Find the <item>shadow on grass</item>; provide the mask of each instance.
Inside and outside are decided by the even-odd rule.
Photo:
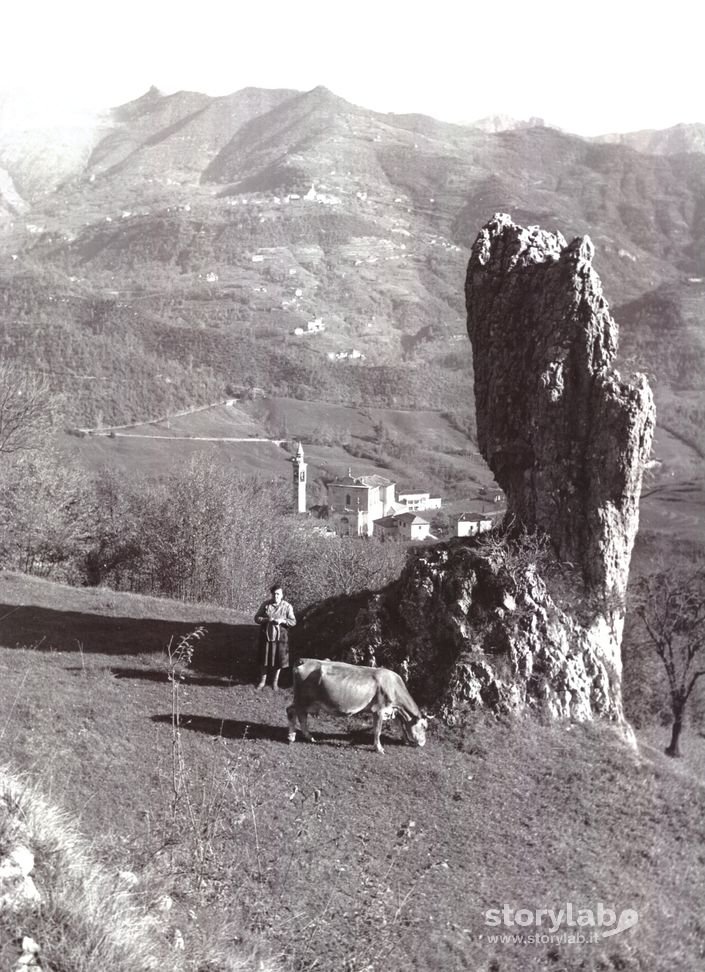
[[[181,728],[230,739],[264,739],[281,742],[287,742],[287,727],[276,726],[245,720],[221,719],[185,713],[181,713],[180,722]],[[171,713],[150,716],[151,721],[171,725],[172,721]]]
[[[230,739],[261,739],[286,743],[288,730],[287,726],[277,726],[246,720],[221,719],[185,713],[181,715],[181,728]],[[370,729],[356,729],[340,732],[317,731],[314,725],[309,724],[309,728],[317,744],[322,745],[343,743],[360,747],[370,747],[372,743],[372,733]],[[173,715],[169,713],[150,716],[152,722],[171,725]],[[384,746],[394,746],[403,744],[401,740],[383,736]],[[297,742],[305,742],[297,731]]]
[[[23,606],[0,604],[0,644],[6,647],[51,652],[79,652],[122,656],[163,653],[171,640],[175,645],[179,638],[192,632],[199,624],[195,621],[186,622],[147,618],[113,617],[99,614],[56,610],[27,605]],[[193,670],[207,675],[224,676],[239,682],[253,680],[257,667],[256,662],[258,629],[255,624],[203,623],[207,633],[197,644],[192,665]]]
[[[139,668],[133,668],[118,666],[110,666],[110,673],[118,679],[134,679],[165,683],[169,681],[167,670]],[[195,674],[187,670],[183,676],[182,683],[187,686],[192,685],[230,688],[234,684],[245,681],[245,679],[239,680],[233,677],[200,675]],[[70,670],[81,670],[75,667]]]

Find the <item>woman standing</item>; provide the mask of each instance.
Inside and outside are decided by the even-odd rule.
[[[283,588],[276,583],[270,588],[271,598],[263,603],[255,616],[255,623],[260,624],[260,680],[256,688],[260,690],[265,686],[269,671],[273,671],[272,690],[277,691],[281,669],[289,666],[288,629],[297,625],[293,609],[290,603],[283,599]]]

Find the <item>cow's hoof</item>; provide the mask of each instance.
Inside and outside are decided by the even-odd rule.
[[[287,737],[288,741],[289,744],[294,743],[296,739],[296,735],[295,732],[290,732]]]
[[[316,741],[314,737],[310,735],[309,735],[305,737],[306,741],[310,743],[315,743]]]
[[[375,750],[378,754],[383,755],[386,753],[381,745],[375,747]]]

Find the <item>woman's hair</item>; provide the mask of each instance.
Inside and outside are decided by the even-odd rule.
[[[279,583],[274,583],[270,588],[270,593],[273,594],[278,590],[282,590],[283,593],[283,588],[281,584]]]

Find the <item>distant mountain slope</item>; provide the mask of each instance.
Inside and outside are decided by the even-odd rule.
[[[306,92],[248,89],[218,99],[189,91],[166,96],[153,89],[93,127],[73,155],[48,147],[41,166],[32,140],[8,153],[0,203],[0,337],[4,351],[47,373],[69,394],[72,419],[81,424],[134,420],[227,396],[227,386],[262,387],[272,393],[350,403],[468,409],[472,398],[470,349],[465,332],[463,285],[469,250],[482,224],[497,210],[509,211],[518,222],[592,237],[607,298],[622,328],[623,363],[647,368],[676,419],[676,398],[687,392],[687,427],[696,424],[703,368],[702,306],[694,288],[705,273],[705,154],[648,155],[631,147],[587,140],[539,125],[494,133],[416,115],[379,114],[351,104],[322,87]]]
[[[213,157],[245,123],[292,96],[293,92],[247,88],[229,96],[215,98],[192,92],[182,92],[169,96],[162,96],[154,90],[136,101],[115,110],[113,114],[117,124],[113,132],[99,143],[88,162],[87,172],[92,175],[106,173],[127,180],[150,177],[161,181],[191,178],[197,181]]]
[[[517,119],[511,116],[504,114],[495,114],[486,116],[471,123],[471,127],[490,133],[536,127],[546,127],[546,122],[541,118],[533,116],[526,120]]]
[[[684,123],[662,130],[642,130],[633,132],[609,134],[598,136],[592,141],[615,143],[625,145],[644,153],[660,155],[670,155],[688,153],[705,153],[705,123]]]
[[[58,118],[52,119],[47,106],[29,99],[0,95],[0,168],[12,182],[13,189],[24,202],[29,202],[55,190],[62,182],[84,170],[94,147],[109,131],[112,123],[109,112],[99,113],[74,113],[66,106],[66,111],[61,111],[61,106],[56,106]]]

